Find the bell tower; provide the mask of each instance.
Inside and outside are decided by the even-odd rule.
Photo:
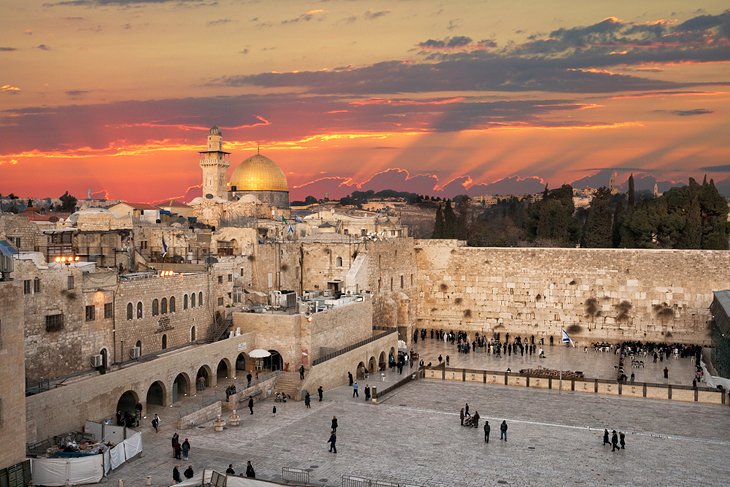
[[[214,126],[209,131],[207,139],[207,150],[200,152],[200,164],[202,171],[202,193],[203,197],[219,197],[227,200],[226,172],[230,164],[229,159],[229,153],[222,150],[222,135],[218,127]]]

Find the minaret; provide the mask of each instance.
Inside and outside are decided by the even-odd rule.
[[[203,197],[219,197],[227,200],[226,172],[229,165],[229,153],[222,150],[222,135],[219,128],[215,126],[210,129],[207,139],[207,150],[200,152],[201,157],[200,164],[203,173],[202,186],[202,191]]]

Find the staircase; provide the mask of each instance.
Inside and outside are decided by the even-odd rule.
[[[300,388],[304,381],[300,380],[299,376],[299,372],[281,372],[276,379],[275,392],[283,392],[291,396],[292,400],[300,400]]]

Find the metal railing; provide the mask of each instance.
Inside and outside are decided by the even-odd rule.
[[[343,475],[341,486],[344,487],[424,487],[419,485],[407,483],[370,479],[362,477]]]
[[[309,471],[304,469],[284,467],[282,469],[282,480],[290,482],[298,482],[309,483]]]
[[[361,341],[339,350],[320,357],[314,360],[311,364],[314,366],[336,357],[379,339],[394,333],[397,333],[397,330],[393,329]]]
[[[382,390],[378,390],[373,396],[374,399],[377,399],[398,388],[412,381],[417,380],[422,377],[423,369],[419,367],[414,371],[407,374],[407,376],[396,383]]]

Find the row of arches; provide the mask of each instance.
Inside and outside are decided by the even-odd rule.
[[[153,317],[162,314],[172,313],[176,312],[176,299],[174,295],[169,298],[164,297],[160,299],[154,298],[151,303],[151,313]],[[183,294],[183,311],[189,308],[202,307],[204,303],[203,296],[203,291],[197,293]],[[126,311],[127,320],[140,319],[144,318],[144,304],[140,301],[135,305],[131,302],[127,304]]]
[[[397,353],[395,348],[391,347],[387,356],[385,351],[381,351],[377,358],[373,354],[367,361],[367,363],[363,361],[359,362],[356,368],[356,376],[357,380],[361,380],[365,379],[366,374],[374,374],[381,371],[385,371],[391,363],[397,363],[398,359]]]
[[[127,412],[134,415],[136,403],[141,403],[146,410],[151,406],[166,407],[187,397],[198,393],[223,381],[236,378],[240,375],[245,376],[249,372],[254,372],[256,367],[260,365],[262,369],[275,370],[282,370],[283,362],[282,356],[275,350],[270,350],[271,356],[260,361],[250,358],[244,353],[239,353],[233,361],[226,358],[221,359],[214,368],[206,364],[200,365],[194,375],[186,371],[179,372],[172,380],[156,379],[141,389],[131,389],[124,392],[117,401],[116,412]]]

